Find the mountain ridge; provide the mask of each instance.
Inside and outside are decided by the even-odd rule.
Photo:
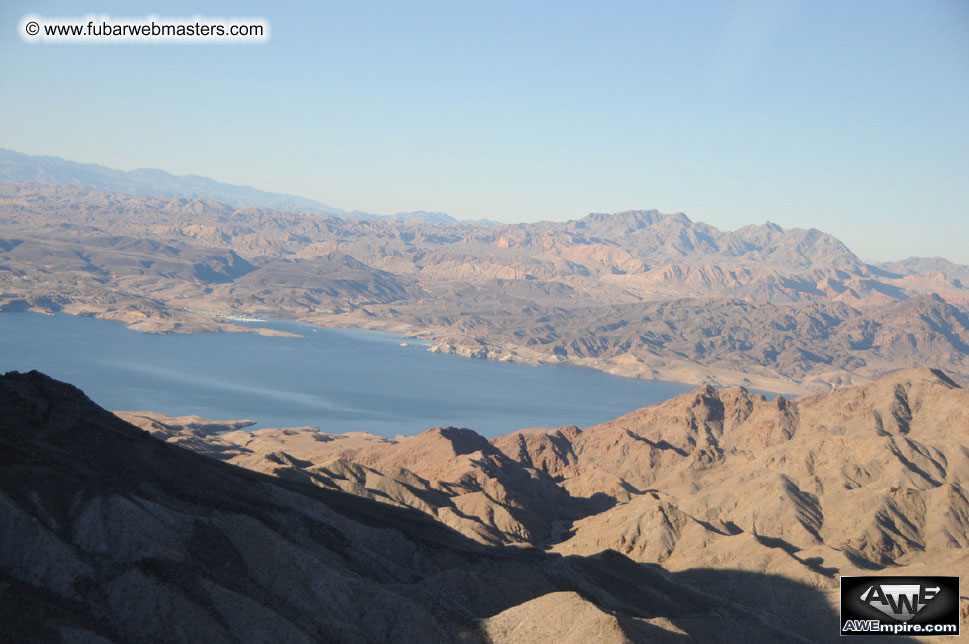
[[[6,641],[58,641],[257,642],[264,641],[319,642],[393,641],[526,643],[556,640],[577,644],[591,640],[611,643],[708,641],[713,642],[794,640],[837,631],[838,619],[815,588],[779,576],[711,570],[671,573],[658,566],[644,566],[613,550],[588,557],[486,546],[469,539],[419,512],[236,467],[158,440],[96,406],[79,390],[38,373],[0,375],[0,508],[5,537],[0,543],[0,632]],[[800,601],[804,623],[775,610],[737,600],[728,588],[740,580],[766,593]]]
[[[786,578],[819,590],[836,610],[840,575],[914,575],[969,570],[969,500],[964,491],[969,472],[969,448],[963,428],[969,425],[969,392],[938,368],[920,368],[897,371],[869,384],[788,400],[781,396],[771,400],[741,388],[718,389],[708,385],[595,426],[524,429],[487,441],[467,429],[439,428],[392,440],[361,434],[332,436],[313,429],[236,431],[206,438],[190,448],[259,471],[418,510],[480,543],[585,556],[615,551],[638,562],[689,576],[695,569],[733,570]],[[787,596],[740,603],[759,605],[772,614],[784,612],[794,598]],[[962,598],[962,615],[969,616],[969,598]],[[718,581],[707,588],[723,590]]]

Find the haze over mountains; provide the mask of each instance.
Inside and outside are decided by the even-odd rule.
[[[347,218],[383,218],[397,220],[421,220],[438,223],[452,223],[457,220],[445,213],[420,211],[395,213],[391,215],[378,215],[355,210],[348,211],[311,199],[294,195],[267,192],[246,186],[229,184],[197,175],[176,176],[162,170],[151,168],[142,168],[130,171],[117,170],[96,164],[79,163],[52,156],[34,156],[0,148],[0,183],[26,181],[48,185],[64,185],[93,188],[112,192],[155,197],[183,197],[195,199],[209,199],[236,206],[249,206],[308,213],[336,215]]]
[[[505,225],[446,222],[426,213],[428,222],[396,218],[354,220],[327,215],[230,205],[208,198],[138,196],[73,186],[12,182],[0,187],[0,310],[64,311],[115,319],[147,331],[242,330],[228,320],[211,314],[286,317],[323,325],[377,328],[428,338],[436,351],[528,363],[565,362],[623,375],[725,385],[740,384],[773,391],[802,392],[867,381],[895,369],[932,363],[957,376],[969,375],[969,268],[938,259],[916,258],[885,264],[866,264],[833,236],[814,229],[783,229],[771,222],[726,232],[677,214],[642,211],[590,215],[574,221]],[[71,175],[36,174],[38,161],[7,155],[4,177],[81,181],[70,163]]]
[[[266,192],[245,186],[232,185],[196,175],[176,176],[162,170],[146,168],[129,171],[114,170],[103,165],[80,163],[51,156],[34,156],[0,148],[0,182],[26,181],[48,185],[65,185],[94,188],[112,192],[149,196],[201,198],[215,200],[231,205],[247,205],[313,213],[340,214],[344,211],[317,201],[297,196]]]

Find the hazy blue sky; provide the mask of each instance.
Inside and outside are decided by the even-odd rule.
[[[644,208],[678,211],[725,229],[771,220],[785,226],[816,227],[836,234],[865,259],[896,259],[912,255],[941,255],[969,264],[969,5],[968,1],[732,2],[338,2],[278,8],[278,3],[138,2],[14,2],[0,7],[0,147],[123,168],[152,167],[308,196],[342,208],[381,212],[422,209],[445,211],[457,217],[521,221],[579,218],[589,212]],[[116,16],[260,16],[272,23],[271,41],[263,45],[29,45],[20,39],[17,22],[28,12],[54,17],[106,13]]]

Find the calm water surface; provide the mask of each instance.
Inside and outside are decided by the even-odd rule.
[[[536,367],[431,353],[414,341],[402,348],[400,336],[372,331],[321,329],[293,322],[273,321],[256,325],[301,334],[299,338],[265,337],[250,333],[207,333],[188,335],[157,335],[132,331],[117,323],[66,315],[49,316],[27,313],[1,313],[0,318],[0,372],[36,369],[77,386],[96,402],[109,409],[148,410],[174,415],[197,414],[214,419],[252,418],[258,427],[315,426],[329,432],[366,431],[386,436],[415,434],[432,427],[450,425],[471,427],[489,438],[525,427],[596,424],[693,388],[688,384],[622,378],[587,369],[557,365]]]

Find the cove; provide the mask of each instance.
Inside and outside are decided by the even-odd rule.
[[[147,334],[130,330],[118,323],[63,314],[1,313],[0,318],[0,372],[37,370],[81,388],[93,401],[110,410],[147,410],[173,415],[196,414],[216,420],[251,418],[261,427],[315,426],[327,432],[365,431],[383,436],[414,435],[432,427],[452,425],[470,428],[489,438],[527,427],[590,426],[692,389],[693,385],[619,377],[584,368],[561,365],[530,366],[431,353],[412,339],[405,348],[399,335],[372,331],[320,328],[288,321],[261,322],[257,325],[300,334],[299,338],[262,336],[252,333]]]

